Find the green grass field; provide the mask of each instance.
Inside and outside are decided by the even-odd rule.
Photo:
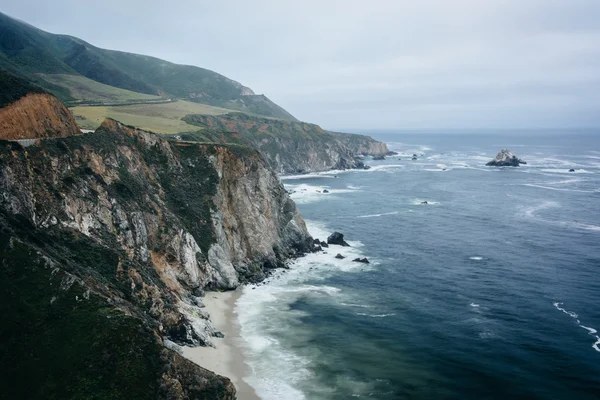
[[[77,122],[82,129],[96,129],[106,117],[110,117],[125,124],[135,126],[141,129],[149,130],[157,133],[174,134],[184,132],[198,131],[200,127],[188,124],[180,119],[189,114],[216,115],[229,113],[231,110],[181,100],[169,103],[153,104],[141,104],[121,106],[76,106],[70,108]]]
[[[162,100],[160,96],[139,93],[110,86],[100,83],[80,75],[56,74],[37,74],[43,79],[53,84],[66,88],[70,92],[72,97],[80,100],[84,102],[113,103],[141,101],[157,101]]]

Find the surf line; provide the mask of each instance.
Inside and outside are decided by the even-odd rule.
[[[563,303],[561,302],[556,302],[552,304],[559,310],[568,315],[575,320],[579,327],[587,330],[589,335],[594,336],[597,340],[592,346],[596,351],[600,352],[600,338],[597,334],[597,330],[586,326],[582,325],[576,313],[571,311],[568,311],[562,307]]]

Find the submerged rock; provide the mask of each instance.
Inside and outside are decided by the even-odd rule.
[[[356,258],[352,260],[354,261],[352,262],[357,262],[369,264],[369,262],[367,258]]]
[[[376,160],[384,160],[386,159],[384,155],[378,155],[380,156],[375,156],[371,159]]]
[[[507,149],[502,149],[497,155],[494,159],[487,163],[486,166],[512,166],[517,167],[521,164],[527,164],[525,161],[520,159],[515,155]]]
[[[329,192],[326,188],[325,191],[324,189],[322,193],[329,193]]]
[[[569,169],[569,172],[575,172],[575,169]]]
[[[344,237],[343,233],[335,232],[329,236],[326,243],[330,244],[344,246],[349,247],[350,245],[346,242],[344,241]]]
[[[427,205],[429,203],[426,201],[422,201],[421,204]]]
[[[337,259],[344,259],[345,257],[338,253],[335,257]]]

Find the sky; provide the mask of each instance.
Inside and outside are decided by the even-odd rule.
[[[157,0],[0,0],[0,10],[49,32],[73,35],[100,47],[150,55],[178,63],[201,66],[220,73],[266,95],[301,120],[317,123],[328,129],[472,129],[600,127],[600,0],[344,0],[216,0]]]

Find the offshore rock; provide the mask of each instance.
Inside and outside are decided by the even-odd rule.
[[[330,244],[344,246],[349,247],[350,245],[346,242],[344,241],[344,237],[343,233],[335,232],[329,236],[326,243]]]
[[[497,155],[494,159],[487,163],[486,166],[510,166],[517,167],[521,164],[528,164],[523,160],[519,159],[519,158],[507,149],[502,149]]]

